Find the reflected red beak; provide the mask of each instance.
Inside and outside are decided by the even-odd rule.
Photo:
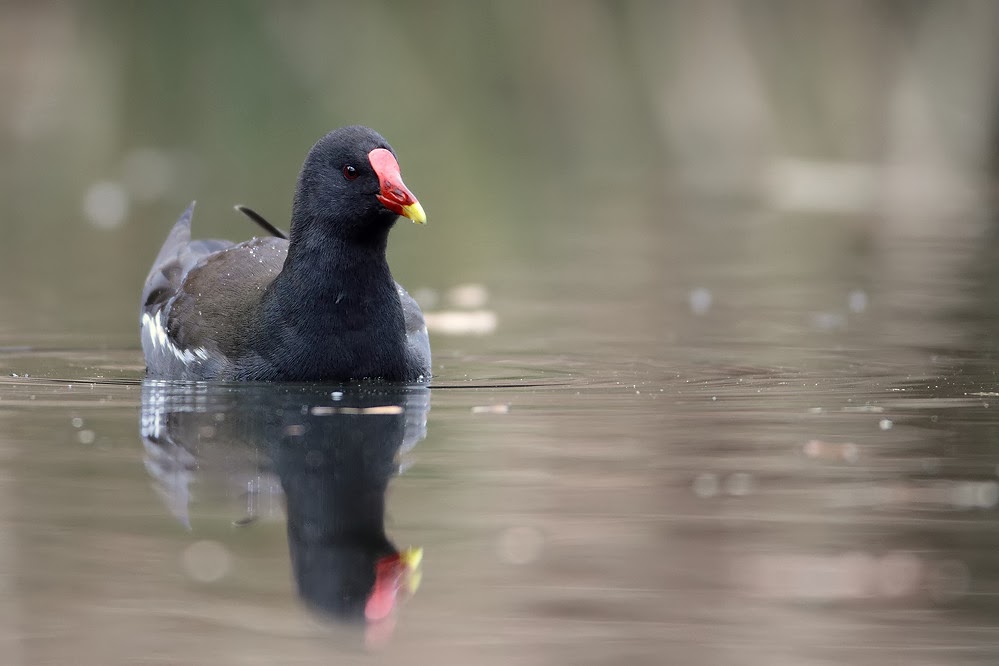
[[[398,553],[384,557],[377,561],[375,569],[376,580],[365,607],[365,616],[369,623],[383,620],[390,616],[396,604],[398,594],[410,595],[414,593],[419,584],[420,578],[419,569],[423,553],[422,548],[406,548]]]
[[[406,217],[420,224],[426,224],[426,216],[422,206],[403,182],[398,162],[393,154],[389,150],[382,148],[377,148],[368,153],[369,161],[379,180],[380,186],[380,191],[377,198],[387,209],[395,213]]]

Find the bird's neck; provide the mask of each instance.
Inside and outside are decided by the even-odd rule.
[[[291,220],[288,254],[280,277],[296,281],[299,288],[321,291],[329,287],[341,287],[345,285],[363,285],[375,280],[390,278],[386,255],[390,227],[375,223],[347,224],[335,217],[329,218],[304,214],[297,205]]]
[[[298,242],[293,238],[290,243],[288,255],[281,272],[275,279],[264,300],[267,308],[280,310],[284,321],[292,312],[296,318],[306,317],[319,320],[325,317],[333,317],[350,304],[373,304],[390,294],[394,294],[394,282],[386,258],[384,244],[355,243],[348,239],[325,239],[320,243]]]
[[[345,257],[355,255],[360,258],[376,257],[384,261],[389,232],[394,224],[394,217],[375,218],[361,223],[345,223],[336,217],[319,217],[302,213],[296,209],[292,216],[289,238],[289,258],[297,252],[306,253],[312,256],[328,253]]]
[[[293,236],[290,241],[288,254],[282,270],[282,275],[287,274],[293,276],[304,275],[311,284],[322,287],[325,282],[334,282],[339,285],[344,282],[353,283],[379,276],[382,272],[387,275],[389,271],[386,255],[386,242],[366,243],[358,243],[351,239],[324,239],[320,242],[313,242],[306,240],[297,241]]]

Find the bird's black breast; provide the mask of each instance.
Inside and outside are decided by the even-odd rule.
[[[352,379],[377,378],[393,381],[411,381],[407,373],[406,329],[402,306],[393,281],[361,281],[353,284],[299,285],[292,287],[282,284],[287,277],[283,276],[273,284],[262,311],[258,337],[252,354],[237,374],[237,378],[256,379],[282,379],[346,381]]]

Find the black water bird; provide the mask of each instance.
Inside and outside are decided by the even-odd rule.
[[[140,320],[141,340],[149,377],[204,380],[342,381],[366,379],[422,383],[431,377],[430,344],[422,312],[415,300],[393,279],[386,258],[387,235],[400,214],[420,224],[427,222],[423,208],[403,182],[394,151],[380,134],[358,125],[332,131],[317,142],[310,151],[301,170],[294,197],[289,238],[263,237],[236,244],[221,240],[190,240],[193,202],[172,229],[153,264],[143,290]]]

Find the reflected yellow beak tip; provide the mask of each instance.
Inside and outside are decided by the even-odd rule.
[[[422,547],[412,547],[404,549],[400,553],[400,558],[408,570],[412,571],[418,568],[422,561],[423,555],[423,551]]]
[[[409,594],[413,596],[419,588],[422,581],[422,571],[415,571],[411,573],[411,574],[407,582],[407,586]]]
[[[403,215],[418,224],[426,224],[427,218],[423,208],[419,201],[414,201],[413,203],[402,207]]]

